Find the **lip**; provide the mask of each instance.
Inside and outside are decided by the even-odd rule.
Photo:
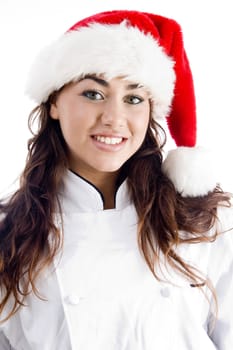
[[[91,135],[91,137],[95,137],[99,136],[113,138],[119,138],[126,139],[128,138],[120,134],[116,134],[110,133],[112,134],[108,133],[104,132],[105,133],[96,133]]]
[[[104,133],[104,134],[99,133],[97,134],[91,135],[91,139],[95,147],[99,150],[109,152],[116,152],[121,150],[125,145],[128,139],[122,136],[114,134],[108,134]],[[99,141],[95,138],[96,136],[100,136],[112,138],[122,138],[122,140],[120,143],[116,144],[107,144]]]

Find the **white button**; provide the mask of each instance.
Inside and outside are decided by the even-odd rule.
[[[78,295],[74,294],[71,294],[67,295],[64,299],[65,303],[72,305],[76,305],[79,304],[80,300],[80,297]]]
[[[166,298],[168,298],[170,295],[170,291],[168,287],[164,287],[166,288],[162,288],[160,291],[161,295],[162,296]]]

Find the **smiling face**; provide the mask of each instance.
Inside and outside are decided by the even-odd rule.
[[[94,76],[88,76],[76,83],[72,83],[62,89],[55,102],[51,105],[50,114],[53,119],[59,120],[62,132],[69,151],[69,164],[71,169],[90,181],[96,183],[92,180],[101,174],[117,174],[122,165],[139,149],[145,137],[149,122],[150,114],[150,109],[149,96],[145,88],[132,84],[128,81],[120,78],[115,78],[107,82]]]

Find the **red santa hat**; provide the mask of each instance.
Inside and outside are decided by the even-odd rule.
[[[52,92],[58,90],[66,83],[77,80],[88,74],[100,74],[107,79],[122,76],[131,81],[143,85],[150,93],[153,109],[152,114],[156,121],[166,118],[169,131],[178,148],[169,152],[163,164],[163,170],[173,182],[178,192],[185,196],[195,196],[204,195],[215,188],[216,182],[214,176],[215,172],[207,164],[208,152],[195,146],[196,142],[196,114],[195,99],[192,75],[184,47],[181,29],[176,21],[155,14],[133,11],[116,10],[95,14],[76,23],[64,34],[39,53],[30,71],[26,87],[26,93],[39,104],[46,101]]]

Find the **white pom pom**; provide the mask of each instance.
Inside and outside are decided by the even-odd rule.
[[[192,196],[203,196],[214,189],[218,182],[218,176],[216,166],[216,160],[214,160],[213,153],[205,148],[199,146],[197,147],[178,147],[177,149],[169,151],[169,152],[162,166],[163,171],[173,183],[176,189],[183,197]]]

